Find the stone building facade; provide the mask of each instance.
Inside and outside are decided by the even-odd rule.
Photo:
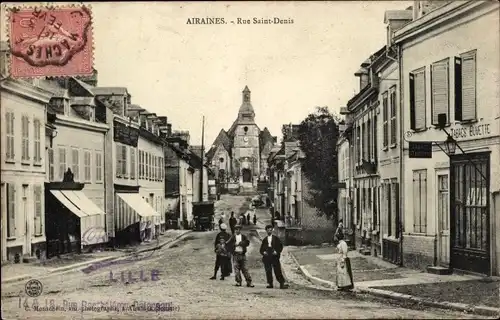
[[[228,181],[238,182],[241,187],[250,188],[256,188],[258,180],[265,180],[267,176],[267,166],[263,163],[263,159],[267,159],[269,153],[277,138],[272,136],[267,128],[261,130],[255,121],[255,112],[251,102],[251,93],[247,86],[242,93],[242,103],[238,112],[237,118],[228,131],[222,129],[209,150],[206,155],[207,161],[219,181],[230,182]]]

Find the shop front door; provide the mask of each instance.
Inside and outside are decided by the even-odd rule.
[[[437,198],[438,238],[438,244],[439,256],[438,261],[440,266],[448,268],[449,267],[450,247],[450,233],[449,222],[450,218],[449,201],[449,178],[447,173],[443,172],[437,172],[437,193],[436,200]]]
[[[451,243],[450,262],[452,268],[470,271],[487,275],[490,273],[490,251],[489,218],[490,166],[490,153],[470,153],[450,157],[450,239]]]

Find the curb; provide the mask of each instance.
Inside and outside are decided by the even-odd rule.
[[[500,308],[496,308],[485,306],[474,306],[460,303],[444,302],[439,302],[426,298],[422,298],[410,295],[398,293],[392,291],[370,288],[356,287],[353,292],[368,294],[379,297],[391,299],[404,302],[412,302],[417,303],[431,307],[469,313],[486,316],[496,316],[500,315]],[[333,282],[325,280],[312,276],[307,270],[307,269],[299,264],[293,253],[289,252],[289,254],[297,265],[301,273],[311,282],[315,284],[330,288],[336,288],[336,286]]]
[[[93,260],[80,263],[52,269],[45,273],[40,275],[43,276],[59,273],[70,270],[88,266],[97,263],[118,260],[139,253],[147,252],[156,250],[168,245],[172,245],[186,235],[192,233],[192,230],[188,230],[188,231],[164,242],[164,243],[152,248],[147,248],[118,256],[114,257],[105,257]],[[27,275],[19,276],[3,280],[0,284],[7,284],[15,282],[19,282],[25,280],[33,278],[39,275],[35,275]]]

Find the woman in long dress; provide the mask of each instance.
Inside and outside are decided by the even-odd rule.
[[[337,237],[339,241],[337,248],[340,255],[339,259],[337,261],[337,271],[336,284],[339,291],[348,291],[353,289],[354,287],[352,271],[350,261],[348,257],[348,248],[347,244],[344,240],[344,236],[343,233],[338,233]]]

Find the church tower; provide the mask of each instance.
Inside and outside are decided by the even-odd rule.
[[[240,186],[246,189],[256,187],[260,172],[260,151],[259,138],[260,130],[255,122],[255,113],[251,101],[251,90],[246,86],[242,92],[242,103],[239,109],[238,116],[234,126],[233,141],[233,172],[238,172],[239,176]]]

